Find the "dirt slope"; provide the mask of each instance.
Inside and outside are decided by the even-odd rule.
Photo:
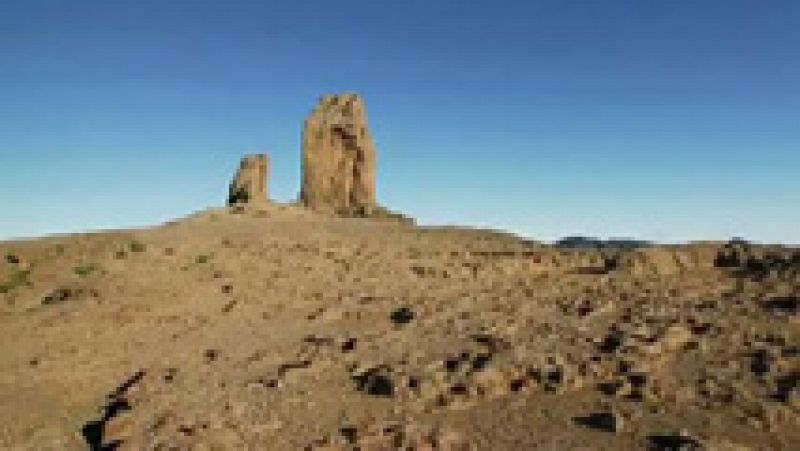
[[[420,228],[388,220],[333,218],[295,207],[273,205],[257,211],[212,210],[155,229],[66,236],[0,244],[0,448],[11,449],[223,449],[613,449],[796,449],[800,439],[800,323],[798,311],[800,253],[791,249],[710,244],[613,252],[560,250],[489,231]]]

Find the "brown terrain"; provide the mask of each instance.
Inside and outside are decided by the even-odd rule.
[[[488,230],[422,227],[379,206],[374,198],[374,155],[365,157],[359,122],[334,117],[324,122],[337,132],[324,141],[338,156],[318,165],[313,152],[326,153],[306,143],[304,179],[300,204],[265,203],[267,157],[246,160],[231,187],[231,206],[207,210],[160,227],[1,242],[0,265],[0,449],[275,449],[447,450],[590,449],[798,449],[800,438],[800,249],[739,242],[624,248],[567,249]],[[359,111],[351,96],[342,101],[324,100],[323,105],[346,105],[343,111]]]

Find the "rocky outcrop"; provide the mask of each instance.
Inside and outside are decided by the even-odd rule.
[[[306,120],[303,135],[303,158],[301,202],[312,209],[331,211],[342,214],[369,214],[376,205],[376,154],[375,147],[368,128],[364,103],[358,94],[324,95],[318,105]]]
[[[682,273],[688,271],[706,270],[711,269],[711,256],[707,256],[704,261],[696,256],[696,252],[688,249],[679,249],[667,247],[653,247],[624,253],[617,259],[617,269],[623,270],[632,275],[669,275]],[[704,262],[706,267],[701,267]]]
[[[233,180],[230,185],[228,199],[228,205],[261,204],[266,203],[268,199],[267,190],[267,181],[269,166],[269,159],[267,154],[258,154],[245,156],[241,161],[239,168]]]

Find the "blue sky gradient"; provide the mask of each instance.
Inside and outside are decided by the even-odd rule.
[[[546,241],[573,234],[607,237],[632,237],[670,242],[739,236],[758,241],[800,244],[800,2],[743,0],[669,1],[453,1],[449,0],[293,1],[164,1],[0,0],[0,238],[155,224],[224,202],[228,183],[242,154],[267,151],[272,157],[271,197],[285,202],[297,197],[300,183],[300,137],[302,122],[322,93],[356,91],[364,95],[379,154],[379,201],[429,224],[457,224],[501,228]]]

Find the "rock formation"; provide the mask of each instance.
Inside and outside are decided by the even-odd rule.
[[[245,156],[241,161],[239,168],[233,180],[230,185],[228,199],[228,205],[259,204],[266,203],[268,199],[267,192],[267,181],[269,166],[269,159],[267,154],[258,154]]]
[[[376,151],[368,129],[364,102],[358,94],[324,95],[315,109],[306,120],[303,135],[303,161],[301,201],[311,209],[334,211],[341,214],[369,214],[376,205]]]

